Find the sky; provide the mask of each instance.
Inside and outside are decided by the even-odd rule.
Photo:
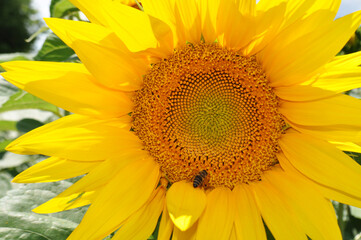
[[[348,14],[352,12],[354,12],[358,10],[361,10],[361,0],[343,0],[340,7],[339,12],[338,11],[337,17],[340,17]]]
[[[34,8],[35,9],[39,12],[38,13],[39,18],[49,17],[50,16],[49,9],[50,4],[51,0],[32,0],[32,4]]]

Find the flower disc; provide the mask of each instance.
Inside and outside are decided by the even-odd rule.
[[[278,105],[278,100],[268,83],[266,76],[254,57],[244,57],[235,52],[220,47],[216,44],[206,44],[202,43],[195,45],[189,44],[182,49],[176,50],[172,56],[153,65],[151,70],[145,75],[143,88],[136,93],[135,100],[136,106],[132,115],[134,119],[133,126],[136,133],[144,143],[145,147],[160,165],[162,170],[171,182],[175,182],[183,180],[191,181],[201,170],[206,170],[208,174],[204,187],[226,186],[232,188],[238,183],[259,180],[263,171],[267,170],[277,162],[276,155],[279,149],[277,141],[281,134],[284,123],[277,109]]]

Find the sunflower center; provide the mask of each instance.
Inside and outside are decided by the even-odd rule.
[[[184,48],[175,50],[172,56],[153,65],[150,71],[145,75],[143,88],[136,92],[134,99],[135,107],[132,114],[134,131],[144,143],[144,147],[155,159],[160,165],[161,170],[172,183],[183,180],[192,181],[197,178],[202,186],[208,188],[219,186],[224,186],[232,188],[237,184],[260,180],[263,171],[267,170],[277,162],[276,154],[279,150],[278,139],[282,133],[284,123],[278,110],[278,100],[268,83],[266,76],[254,57],[244,57],[233,51],[223,48],[216,44],[208,44],[203,43],[194,45],[189,44]],[[207,173],[200,177],[199,173]]]

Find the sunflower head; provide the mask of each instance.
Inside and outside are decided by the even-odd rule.
[[[192,181],[199,172],[205,170],[209,173],[204,184],[204,188],[213,188],[219,186],[224,186],[232,189],[237,184],[260,180],[262,172],[268,170],[278,162],[275,154],[279,151],[278,140],[282,133],[282,129],[285,123],[278,111],[278,99],[270,86],[266,75],[254,56],[242,56],[237,52],[224,48],[217,43],[200,43],[194,44],[190,43],[180,49],[176,49],[172,55],[154,64],[144,77],[144,86],[135,93],[134,101],[135,105],[132,115],[135,134],[144,142],[144,147],[154,158],[158,162],[163,173],[172,182],[185,181]]]
[[[361,13],[357,12],[335,20],[340,0],[262,0],[257,3],[253,0],[211,0],[161,1],[143,0],[139,10],[112,0],[71,0],[89,17],[90,23],[47,18],[47,24],[64,42],[74,49],[82,63],[14,62],[1,64],[7,72],[2,75],[13,84],[74,113],[22,136],[9,145],[6,149],[21,154],[43,154],[51,157],[15,177],[16,182],[54,181],[86,174],[81,180],[55,198],[35,209],[39,213],[55,212],[91,204],[82,222],[69,237],[70,240],[102,239],[116,230],[113,239],[146,239],[151,235],[159,220],[159,239],[259,239],[266,239],[264,222],[276,239],[342,239],[330,199],[361,207],[360,166],[340,150],[360,152],[361,101],[341,93],[361,86],[359,79],[361,53],[334,57],[361,23]]]

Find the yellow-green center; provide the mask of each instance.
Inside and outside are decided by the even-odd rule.
[[[260,180],[263,171],[267,170],[277,162],[276,154],[279,150],[278,142],[284,123],[278,111],[278,100],[272,90],[262,69],[254,57],[245,57],[214,44],[201,43],[194,45],[189,44],[185,47],[174,51],[172,56],[153,65],[150,71],[145,75],[143,88],[136,92],[134,99],[135,107],[132,114],[134,131],[144,143],[144,147],[154,158],[159,164],[162,171],[171,182],[175,182],[183,180],[192,181],[202,170],[206,170],[207,175],[202,183],[203,187],[210,188],[218,186],[233,188],[236,184]]]

